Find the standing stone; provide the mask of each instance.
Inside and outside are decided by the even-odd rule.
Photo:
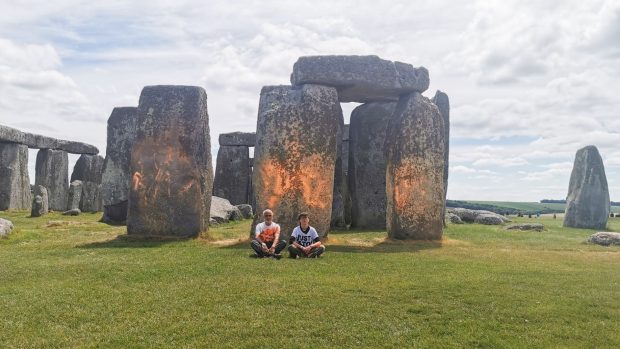
[[[0,210],[21,210],[30,209],[31,205],[31,199],[30,184],[28,170],[28,148],[24,145],[0,142]]]
[[[62,212],[66,210],[68,201],[68,156],[67,152],[60,150],[40,149],[37,154],[35,173],[36,173],[35,181],[35,185],[42,185],[48,190],[49,209]]]
[[[108,120],[107,131],[107,139],[106,156],[103,168],[101,187],[102,204],[104,207],[103,221],[109,223],[122,223],[126,221],[127,213],[127,204],[129,196],[129,190],[131,179],[130,167],[131,157],[131,151],[135,140],[137,129],[137,108],[133,107],[118,107],[114,108]]]
[[[444,195],[444,130],[443,119],[437,107],[428,99],[417,93],[402,96],[389,123],[387,130],[386,148],[387,156],[386,183],[387,204],[386,217],[388,236],[393,239],[436,240],[442,239]]]
[[[76,163],[71,177],[71,181],[78,180],[82,181],[82,191],[80,203],[78,208],[83,212],[99,212],[103,210],[102,204],[101,189],[102,172],[104,163],[104,158],[98,155],[81,155]]]
[[[610,212],[610,200],[607,181],[603,162],[598,150],[595,146],[587,146],[577,151],[570,180],[563,226],[568,227],[594,229],[605,229]]]
[[[316,85],[305,85],[298,88],[287,86],[267,86],[262,89],[259,107],[256,138],[257,142],[254,155],[253,184],[257,216],[254,221],[254,225],[263,217],[259,214],[267,207],[274,211],[274,220],[280,224],[282,231],[282,238],[288,238],[297,223],[297,215],[304,210],[310,214],[311,225],[315,227],[321,237],[326,237],[330,226],[334,176],[337,145],[336,132],[342,113],[335,88]]]
[[[350,125],[345,123],[344,128],[342,146],[342,164],[345,189],[344,194],[344,218],[346,226],[351,226],[352,220],[352,202],[349,184],[349,135]]]
[[[437,106],[442,117],[444,122],[444,160],[445,164],[444,169],[444,209],[443,207],[444,226],[446,225],[445,218],[445,213],[446,209],[445,205],[447,196],[448,181],[449,169],[449,146],[450,124],[450,109],[449,98],[447,94],[441,91],[437,90],[435,95],[432,99],[432,102]]]
[[[217,156],[217,162],[214,181],[213,194],[215,196],[228,199],[232,205],[247,204],[249,199],[250,172],[249,155],[249,148],[246,146],[220,146]]]
[[[33,190],[34,199],[32,204],[31,217],[39,217],[43,215],[48,213],[49,209],[48,202],[48,196],[46,188],[42,186],[38,185],[34,187],[34,192]]]
[[[386,134],[389,122],[392,118],[397,103],[387,102],[374,102],[361,105],[354,109],[351,115],[351,120],[349,132],[349,159],[348,174],[352,205],[351,212],[352,227],[366,229],[386,229],[386,178],[385,174],[387,161],[385,151]]]
[[[128,234],[159,236],[194,237],[208,230],[213,182],[213,175],[207,107],[207,95],[203,88],[190,86],[147,86],[142,90],[138,108],[138,129],[131,157],[132,181],[129,194],[129,203],[127,221]]]
[[[256,143],[256,133],[252,132],[234,132],[230,133],[224,133],[220,134],[218,139],[220,146],[239,146],[254,147]]]
[[[341,229],[346,228],[345,215],[346,183],[346,179],[343,172],[343,165],[342,167],[343,159],[342,154],[344,126],[344,120],[341,115],[336,133],[337,145],[337,157],[335,166],[332,210],[330,226]]]
[[[79,209],[82,198],[83,182],[79,180],[75,180],[70,183],[69,188],[68,199],[67,210]]]

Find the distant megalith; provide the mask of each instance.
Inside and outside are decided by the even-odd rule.
[[[39,217],[43,215],[48,213],[49,209],[48,202],[48,196],[46,188],[40,185],[35,185],[33,194],[34,198],[32,203],[31,216],[34,217]]]
[[[386,217],[388,236],[394,239],[435,240],[442,239],[444,195],[444,130],[443,119],[438,109],[430,100],[417,92],[401,97],[386,131],[386,150],[387,158],[386,181],[387,204]]]
[[[233,132],[231,133],[226,133],[220,134],[218,139],[220,146],[239,146],[254,147],[256,143],[256,132]]]
[[[21,210],[30,209],[31,205],[31,200],[30,183],[28,171],[28,150],[27,146],[13,143],[0,142],[0,211],[5,210]]]
[[[107,138],[106,157],[104,163],[102,172],[101,191],[102,202],[104,213],[102,221],[109,223],[122,223],[126,221],[127,213],[127,206],[131,176],[130,170],[131,152],[135,140],[137,129],[137,107],[118,107],[113,109],[107,124]]]
[[[358,102],[363,103],[375,101],[397,101],[401,95],[417,91],[422,92],[428,89],[430,83],[428,71],[425,67],[414,68],[411,64],[384,60],[376,56],[366,56],[328,55],[326,56],[312,56],[300,57],[294,65],[291,81],[292,85],[299,86],[305,84],[317,84],[335,87],[338,91],[338,97],[341,102]]]
[[[36,175],[35,180],[35,185],[42,185],[48,190],[49,209],[56,211],[63,212],[67,209],[68,197],[68,156],[67,152],[60,150],[42,149],[37,152],[35,171]]]
[[[605,229],[610,212],[610,200],[607,181],[603,162],[598,150],[595,146],[587,146],[577,151],[570,180],[563,226],[568,227],[595,229]]]
[[[71,182],[78,180],[82,182],[82,193],[78,208],[83,212],[98,212],[103,211],[101,188],[102,174],[104,162],[104,158],[98,155],[88,155],[82,154],[76,163],[71,178]]]
[[[208,230],[213,181],[213,175],[207,107],[207,95],[203,88],[190,86],[147,86],[142,91],[137,112],[138,116],[137,133],[131,157],[131,166],[132,180],[130,189],[127,222],[128,234],[159,236],[194,237]]]
[[[216,169],[214,180],[213,195],[222,198],[229,200],[231,204],[236,205],[249,203],[249,196],[250,178],[251,172],[249,160],[249,146],[224,145],[220,145],[217,156]]]
[[[78,209],[80,208],[80,203],[82,199],[83,182],[79,180],[75,180],[70,183],[69,187],[68,198],[67,210]]]
[[[347,159],[342,158],[343,134],[345,130],[344,119],[341,113],[338,123],[338,128],[336,132],[337,148],[337,155],[334,173],[334,185],[333,192],[332,209],[330,226],[332,227],[341,229],[346,228],[345,213],[345,201],[347,198],[347,185],[342,163]]]
[[[386,135],[388,124],[392,117],[397,103],[389,102],[374,102],[361,105],[354,109],[351,115],[349,130],[349,164],[348,168],[349,190],[351,194],[351,218],[353,227],[365,229],[386,229],[386,166],[387,162],[385,150]]]
[[[444,131],[443,129],[444,137],[444,160],[445,164],[444,169],[444,216],[445,217],[445,204],[447,196],[448,181],[449,169],[449,146],[450,124],[450,109],[449,98],[447,94],[441,91],[437,90],[435,95],[431,100],[438,108],[441,115],[443,119]],[[444,219],[444,227],[445,225],[445,218]]]
[[[322,237],[327,236],[330,224],[337,144],[336,133],[342,113],[335,88],[316,85],[304,85],[300,87],[280,86],[271,86],[263,87],[260,99],[256,135],[257,141],[254,155],[253,186],[257,213],[269,207],[274,213],[274,220],[280,224],[283,238],[287,238],[297,224],[297,215],[303,211],[309,212],[311,223]],[[254,225],[262,218],[258,214]]]

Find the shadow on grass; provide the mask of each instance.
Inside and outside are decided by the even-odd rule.
[[[441,248],[443,244],[441,241],[403,241],[386,239],[382,242],[375,244],[364,245],[344,244],[339,241],[337,242],[329,243],[329,241],[325,244],[326,248],[326,253],[332,252],[355,253],[392,253],[417,252],[425,250]],[[227,249],[245,250],[252,251],[250,245],[250,239],[245,240],[241,240],[235,243],[221,247]],[[286,254],[286,249],[282,252]]]
[[[110,240],[89,243],[75,246],[78,248],[84,248],[88,249],[103,248],[149,248],[158,247],[170,243],[192,240],[194,238],[176,238],[153,236],[155,237],[147,236],[140,236],[120,235],[115,238]]]

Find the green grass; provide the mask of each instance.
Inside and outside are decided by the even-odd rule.
[[[477,204],[481,204],[492,205],[500,207],[511,208],[519,210],[526,212],[531,212],[542,211],[546,209],[553,211],[564,212],[566,205],[561,203],[551,203],[529,202],[514,202],[492,201],[480,201],[464,200],[465,202]],[[611,212],[620,213],[620,206],[611,206]]]
[[[501,227],[474,225],[450,225],[442,242],[386,242],[384,232],[331,232],[325,256],[319,260],[251,259],[247,240],[250,221],[212,227],[208,238],[180,241],[137,240],[126,236],[124,227],[114,227],[97,222],[99,215],[85,214],[74,218],[52,214],[39,218],[26,218],[26,212],[0,213],[1,217],[12,220],[17,229],[0,244],[0,348],[184,348],[207,347],[249,348],[385,347],[452,348],[478,347],[487,348],[620,348],[620,247],[602,247],[583,243],[593,231],[561,228],[561,221],[548,218],[518,220],[543,222],[547,228],[544,232],[507,232]],[[610,219],[610,229],[620,230],[620,217]]]

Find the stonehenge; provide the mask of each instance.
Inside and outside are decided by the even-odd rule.
[[[387,128],[397,104],[393,102],[373,102],[360,105],[352,111],[349,132],[349,161],[348,169],[349,189],[351,197],[351,203],[352,227],[366,229],[386,229],[386,164],[385,145]]]
[[[438,108],[441,115],[443,119],[444,125],[444,164],[445,162],[444,169],[444,227],[445,225],[445,203],[447,196],[448,181],[449,169],[449,146],[450,124],[450,109],[449,98],[447,94],[441,91],[437,90],[435,96],[431,100]]]
[[[46,188],[48,193],[49,207],[50,210],[63,212],[67,209],[69,184],[68,171],[68,153],[62,150],[40,149],[37,154],[35,172],[35,185],[40,185]]]
[[[577,151],[570,179],[563,226],[568,227],[594,229],[605,229],[611,209],[609,191],[603,162],[598,150],[595,146],[587,146]]]
[[[132,149],[130,167],[131,175],[127,219],[127,232],[131,235],[166,236],[183,238],[194,237],[208,230],[213,181],[213,174],[207,106],[207,94],[203,88],[191,86],[160,86],[146,86],[141,92],[137,113],[136,135]]]
[[[220,134],[219,139],[220,147],[218,151],[216,163],[216,169],[213,187],[213,195],[219,197],[227,199],[234,205],[245,204],[250,203],[251,173],[251,164],[249,154],[249,148],[255,146],[256,137],[254,133],[246,133],[237,132],[233,133]]]
[[[0,210],[26,210],[31,208],[31,202],[30,181],[28,171],[28,150],[27,146],[15,143],[0,142]]]
[[[443,232],[444,186],[444,130],[443,119],[437,107],[433,103],[418,92],[414,92],[400,99],[387,129],[386,150],[387,165],[386,174],[386,194],[387,198],[386,225],[389,237],[395,239],[440,240]]]
[[[101,190],[102,202],[104,213],[102,220],[108,223],[122,224],[126,221],[131,175],[130,171],[131,153],[137,131],[137,107],[118,107],[113,109],[107,123],[107,136],[106,155],[103,167],[101,181]]]
[[[262,89],[260,98],[257,125],[253,176],[252,180],[257,211],[262,212],[266,207],[274,211],[274,220],[280,224],[283,238],[287,238],[297,224],[297,215],[304,210],[310,214],[312,224],[322,237],[326,237],[330,227],[337,145],[336,132],[338,128],[342,113],[336,89],[332,87],[308,84],[299,87],[283,86],[267,86]],[[256,217],[253,225],[257,224],[260,217]]]
[[[21,131],[4,125],[0,125],[0,210],[31,210],[33,203],[40,202],[31,196],[30,187],[30,177],[28,173],[28,148],[40,149],[37,155],[35,185],[41,185],[45,187],[49,196],[49,208],[58,211],[64,211],[67,205],[68,185],[68,153],[97,155],[99,151],[96,147],[85,143],[62,140]],[[43,203],[48,201],[41,197],[41,207],[36,207],[36,211],[47,212],[47,203],[43,209]]]
[[[80,200],[77,207],[69,207],[67,209],[78,208],[83,212],[99,212],[103,210],[102,203],[101,189],[102,173],[104,162],[104,158],[98,155],[90,155],[82,154],[75,164],[73,172],[71,176],[71,182],[77,181],[81,182],[81,191]]]

